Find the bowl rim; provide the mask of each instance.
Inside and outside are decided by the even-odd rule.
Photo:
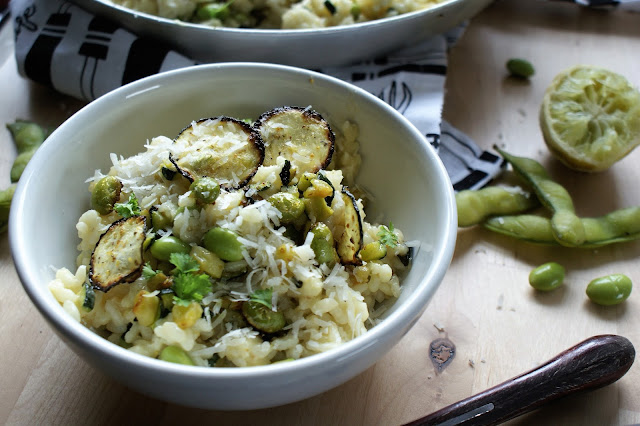
[[[452,259],[457,235],[457,216],[453,189],[444,165],[429,142],[408,119],[386,103],[365,90],[337,78],[322,73],[286,65],[246,62],[220,63],[196,65],[156,74],[130,83],[104,95],[80,109],[52,133],[50,137],[53,143],[44,144],[27,166],[17,186],[10,213],[9,236],[11,251],[17,273],[24,289],[33,303],[44,317],[63,338],[87,349],[93,353],[99,353],[113,360],[117,359],[152,372],[160,372],[196,379],[220,378],[237,379],[244,377],[267,377],[317,366],[332,360],[348,359],[382,339],[391,330],[402,327],[403,321],[415,322],[426,308],[429,300],[442,280]],[[38,163],[46,161],[47,151],[56,149],[63,139],[51,138],[77,122],[85,121],[84,116],[106,103],[116,105],[120,100],[133,95],[143,95],[146,91],[182,74],[205,73],[215,71],[254,70],[269,70],[288,75],[293,74],[321,80],[365,98],[384,110],[405,126],[436,170],[435,174],[445,190],[446,203],[442,206],[448,219],[443,225],[446,238],[442,243],[442,250],[434,253],[427,274],[420,279],[412,298],[406,301],[403,309],[394,311],[385,319],[362,335],[328,351],[302,358],[290,363],[279,363],[262,366],[223,368],[219,369],[180,365],[162,361],[124,349],[99,336],[83,325],[75,321],[62,308],[56,309],[45,299],[49,294],[47,285],[37,282],[35,273],[30,270],[28,255],[24,250],[21,230],[29,226],[25,208],[26,190],[37,175]],[[435,280],[436,285],[426,285]]]
[[[217,27],[162,17],[139,11],[105,0],[71,0],[75,3],[84,4],[88,1],[99,4],[101,8],[115,10],[120,14],[169,27],[175,28],[177,26],[184,29],[192,29],[198,31],[209,31],[218,32],[228,36],[244,34],[264,37],[271,36],[275,38],[296,37],[311,35],[338,34],[346,31],[350,32],[356,29],[363,29],[375,31],[387,26],[393,25],[398,21],[407,21],[420,20],[426,15],[438,14],[458,3],[470,2],[474,0],[445,0],[426,8],[394,16],[368,21],[328,27],[293,29],[270,29],[248,28]]]

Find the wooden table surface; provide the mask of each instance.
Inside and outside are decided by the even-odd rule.
[[[277,408],[248,412],[211,412],[172,405],[140,395],[99,373],[76,356],[49,328],[23,291],[15,272],[6,235],[0,236],[0,278],[4,296],[0,300],[0,423],[74,425],[212,423],[221,424],[396,425],[408,422],[534,368],[563,350],[591,336],[606,333],[623,335],[640,349],[640,289],[636,289],[622,306],[605,308],[588,302],[583,290],[591,279],[611,273],[626,273],[640,286],[640,241],[590,250],[540,247],[510,240],[479,228],[460,230],[452,266],[423,317],[395,348],[364,373],[340,387],[304,401]],[[623,74],[636,86],[640,86],[640,14],[610,10],[589,10],[564,2],[498,0],[472,20],[462,40],[451,50],[444,113],[445,118],[475,139],[485,150],[497,143],[514,153],[539,159],[572,194],[579,214],[587,216],[600,215],[616,208],[640,204],[638,185],[640,178],[640,150],[633,152],[607,172],[591,175],[570,172],[550,157],[538,126],[538,108],[544,91],[555,74],[574,64],[587,63],[605,67]],[[517,425],[627,425],[640,423],[640,362],[636,362],[622,379],[606,388],[558,401],[510,422]],[[27,81],[17,75],[10,24],[3,25],[0,38],[0,122],[6,123],[22,117],[55,127],[84,104]],[[536,294],[527,283],[528,272],[535,266],[550,260],[561,262],[568,270],[564,288],[548,294]],[[444,335],[456,344],[456,355],[451,365],[437,375],[429,358],[429,342]],[[507,78],[503,64],[511,57],[526,57],[535,65],[536,73],[528,83]],[[8,132],[0,128],[0,188],[9,184],[8,171],[16,154]]]

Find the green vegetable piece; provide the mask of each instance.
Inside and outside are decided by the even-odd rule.
[[[398,245],[398,237],[394,231],[395,229],[392,223],[390,222],[388,227],[384,225],[380,225],[379,231],[377,235],[380,239],[380,243],[387,247],[393,248]]]
[[[333,213],[333,209],[329,206],[327,204],[324,198],[304,198],[303,201],[305,208],[305,212],[307,213],[308,217],[317,222],[320,222],[328,219]]]
[[[630,207],[614,211],[601,217],[591,218],[582,218],[581,220],[585,233],[585,241],[578,248],[596,248],[611,244],[631,241],[640,239],[640,207]],[[514,215],[510,216],[498,216],[487,220],[483,225],[488,229],[518,239],[540,244],[559,245],[553,234],[550,220],[544,217],[531,215]]]
[[[255,328],[266,333],[273,333],[279,331],[287,324],[283,313],[273,309],[271,300],[272,298],[272,289],[265,289],[257,291],[250,296],[250,300],[243,302],[242,307],[243,314],[247,321]]]
[[[195,365],[195,364],[189,355],[182,348],[175,346],[166,346],[161,352],[158,359],[169,362],[185,365]]]
[[[512,58],[507,61],[506,66],[507,69],[512,76],[524,79],[531,77],[535,72],[533,65],[528,61],[524,59],[516,58]]]
[[[14,161],[14,162],[10,171],[10,179],[12,183],[16,183],[20,178],[22,174],[28,163],[36,152],[37,148],[32,149],[19,153]]]
[[[174,303],[184,306],[188,306],[192,301],[199,302],[212,290],[212,284],[210,278],[207,274],[196,274],[200,269],[198,262],[188,254],[182,253],[172,253],[170,257],[169,261],[176,266],[172,288],[175,294],[173,299]]]
[[[510,215],[524,212],[540,205],[538,199],[532,194],[519,190],[519,188],[510,188],[495,186],[491,186],[476,190],[463,190],[455,194],[458,216],[458,227],[465,227],[472,226],[481,223],[489,217],[496,215]]]
[[[198,201],[204,204],[213,204],[216,200],[220,193],[220,186],[218,182],[214,179],[210,177],[203,177],[197,179],[190,184],[190,189],[194,194]]]
[[[173,222],[173,218],[170,213],[165,210],[161,211],[155,206],[150,209],[150,214],[152,229],[155,231],[163,229],[166,229],[171,226]]]
[[[359,253],[360,258],[364,261],[370,261],[377,260],[381,259],[385,257],[387,253],[387,246],[380,241],[375,241],[364,245],[364,246]]]
[[[529,277],[529,282],[532,287],[540,291],[550,291],[556,289],[563,283],[565,275],[565,268],[561,265],[555,262],[548,262],[537,267],[530,272]]]
[[[580,218],[576,215],[572,199],[566,189],[551,179],[544,167],[535,160],[523,157],[516,157],[494,146],[497,151],[510,163],[517,174],[531,185],[540,202],[552,212],[551,225],[554,237],[562,245],[572,247],[581,245],[585,240],[585,232]]]
[[[305,211],[305,205],[302,199],[301,199],[295,194],[284,192],[278,192],[267,199],[276,209],[282,213],[282,216],[279,221],[284,224],[290,224],[301,218]]]
[[[111,213],[120,197],[123,184],[117,177],[109,175],[100,179],[95,185],[92,191],[91,197],[92,205],[97,212],[103,215]]]
[[[551,221],[547,218],[539,216],[523,214],[524,215],[502,216],[498,216],[491,218],[484,222],[483,226],[492,231],[511,237],[533,243],[548,245],[559,245],[554,237],[551,225]]]
[[[201,3],[198,7],[196,11],[196,15],[199,20],[205,21],[211,19],[216,19],[223,20],[227,18],[230,14],[229,6],[233,3],[234,0],[231,0],[224,3],[217,3],[213,2],[209,3]]]
[[[191,247],[189,244],[172,235],[166,235],[154,241],[149,250],[154,258],[164,261],[170,261],[171,255],[177,253],[189,254]]]
[[[17,182],[21,176],[26,166],[36,151],[44,141],[46,137],[46,132],[42,127],[32,122],[24,120],[16,120],[14,123],[6,124],[11,133],[18,152],[18,154],[12,166],[10,173],[10,178],[12,183]]]
[[[244,259],[243,253],[243,244],[238,239],[238,235],[233,231],[225,228],[217,227],[213,227],[206,232],[203,238],[203,244],[205,248],[214,253],[223,260],[228,261],[238,261]]]
[[[124,218],[128,218],[133,216],[140,215],[141,211],[140,207],[139,207],[137,198],[134,193],[131,193],[127,202],[125,203],[118,203],[114,204],[113,209]]]
[[[628,298],[632,289],[632,283],[629,277],[623,274],[612,274],[606,276],[600,277],[593,280],[589,283],[586,289],[586,293],[590,300],[597,304],[607,306],[620,304]]]
[[[16,186],[14,183],[4,190],[0,192],[0,233],[6,232],[8,228],[9,217],[10,211],[11,202],[15,192]]]
[[[85,282],[83,285],[83,292],[84,294],[82,306],[84,310],[88,312],[94,309],[95,301],[95,292],[93,288],[90,284]]]
[[[310,231],[313,235],[313,238],[310,247],[314,252],[316,260],[319,264],[326,264],[330,267],[332,267],[338,262],[339,258],[334,245],[334,239],[331,231],[326,224],[319,222],[312,227]]]

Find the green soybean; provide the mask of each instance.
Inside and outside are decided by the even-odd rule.
[[[314,235],[310,247],[314,252],[316,260],[319,264],[328,264],[331,268],[338,260],[338,255],[334,245],[334,239],[330,230],[327,225],[321,222],[317,222],[309,231]]]
[[[213,204],[216,200],[220,193],[220,186],[218,182],[214,179],[210,177],[203,177],[195,180],[190,184],[190,189],[194,194],[198,201],[204,204]]]
[[[360,251],[359,255],[362,260],[365,261],[379,260],[385,257],[387,253],[387,249],[385,244],[383,244],[379,241],[374,241],[363,246],[363,247]]]
[[[253,301],[247,301],[242,303],[242,312],[247,321],[255,328],[266,333],[273,333],[279,331],[287,324],[283,313],[279,311],[275,311],[269,307],[261,303]]]
[[[593,280],[589,283],[586,289],[586,293],[590,300],[597,304],[608,306],[620,304],[628,298],[632,289],[632,283],[629,277],[623,274],[612,274],[606,276],[600,277]]]
[[[562,285],[565,275],[565,268],[561,265],[555,262],[547,262],[533,269],[529,275],[529,282],[531,286],[537,290],[544,291],[550,291],[555,289]]]
[[[473,226],[482,222],[490,216],[521,213],[531,209],[540,205],[539,201],[534,195],[521,190],[515,187],[511,188],[495,186],[491,186],[476,190],[463,190],[455,194],[458,216],[458,226],[463,227]]]
[[[516,77],[525,79],[531,77],[535,72],[533,65],[528,61],[524,59],[518,58],[512,58],[507,61],[506,66],[507,69],[511,75]]]
[[[214,253],[223,260],[228,261],[239,261],[244,259],[243,252],[243,244],[238,239],[238,235],[231,230],[220,227],[213,227],[206,232],[203,238],[203,244],[205,248]]]
[[[277,210],[281,212],[282,216],[279,221],[285,224],[289,224],[294,222],[301,218],[305,211],[305,205],[302,199],[301,199],[295,194],[287,192],[278,192],[267,199]]]
[[[169,362],[185,365],[195,365],[195,364],[189,355],[184,350],[179,347],[175,346],[166,346],[159,355],[158,359]]]
[[[165,261],[169,261],[172,253],[180,253],[189,254],[191,250],[191,246],[187,243],[172,235],[168,235],[157,239],[159,240],[154,241],[149,250],[150,250],[152,256],[159,260]]]
[[[498,148],[494,147],[512,166],[514,171],[532,187],[540,202],[552,212],[551,223],[552,231],[555,238],[561,245],[573,247],[578,246],[585,241],[585,231],[581,219],[576,215],[572,198],[566,189],[558,183],[552,180],[543,166],[535,160],[523,157],[514,156]]]
[[[92,191],[91,198],[93,208],[101,214],[105,215],[113,211],[115,204],[119,201],[123,185],[117,177],[109,175],[100,179],[95,185]]]

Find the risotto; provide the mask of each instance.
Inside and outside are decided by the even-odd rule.
[[[111,0],[115,3],[139,11],[166,18],[187,21],[210,26],[219,26],[241,28],[284,29],[304,29],[339,26],[375,20],[429,8],[446,0],[232,0],[216,2],[199,0]]]
[[[75,272],[61,267],[48,287],[55,298],[72,317],[107,340],[140,354],[172,362],[209,367],[257,366],[305,357],[331,349],[367,332],[401,293],[400,277],[409,265],[411,253],[401,231],[389,225],[373,224],[366,220],[363,191],[354,183],[360,163],[357,124],[346,122],[334,127],[310,108],[284,107],[263,113],[256,121],[219,117],[194,121],[174,139],[159,135],[146,143],[144,151],[128,158],[111,154],[112,166],[106,175],[99,170],[87,181],[93,207],[80,216],[76,226],[80,240]]]

